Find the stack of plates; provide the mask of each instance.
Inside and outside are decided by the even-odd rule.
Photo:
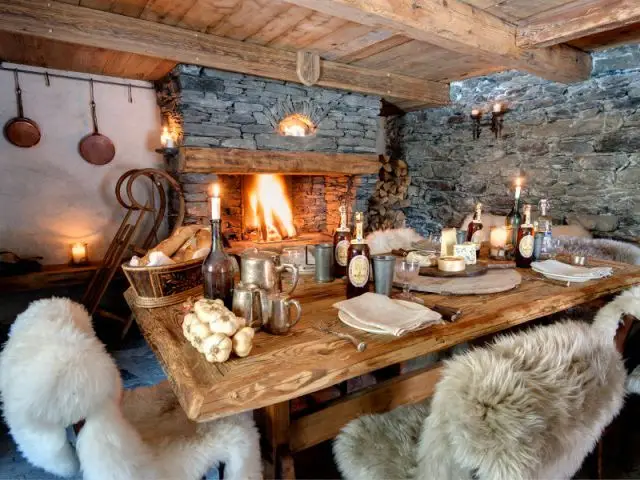
[[[555,260],[546,260],[544,261],[536,261],[531,264],[532,269],[550,279],[568,282],[585,282],[591,280],[603,278],[612,275],[612,267],[597,267],[591,268],[566,264]]]

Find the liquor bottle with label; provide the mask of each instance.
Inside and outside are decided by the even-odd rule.
[[[346,276],[346,269],[348,261],[348,251],[351,239],[351,232],[347,222],[347,209],[345,204],[341,204],[339,208],[340,216],[340,226],[337,228],[333,238],[334,250],[334,272],[336,277],[340,278]]]
[[[231,311],[233,297],[235,269],[232,260],[224,251],[221,229],[219,188],[218,190],[214,184],[213,193],[210,198],[212,214],[211,225],[211,249],[209,254],[204,261],[202,267],[204,286],[204,297],[208,299],[222,299],[226,307]]]
[[[533,259],[535,230],[533,225],[531,222],[531,205],[524,205],[524,222],[519,227],[518,231],[515,255],[516,266],[519,268],[530,268]]]
[[[481,219],[482,204],[478,203],[476,206],[475,213],[473,220],[468,225],[466,241],[474,243],[476,247],[476,251],[480,251],[482,240],[482,233],[483,225]]]
[[[520,212],[520,205],[521,181],[519,177],[516,181],[515,197],[514,206],[506,218],[506,226],[507,234],[506,249],[507,255],[512,259],[516,248],[518,231],[522,220]]]
[[[347,289],[346,294],[347,298],[352,298],[363,294],[369,291],[370,263],[370,250],[364,239],[363,230],[363,212],[356,212],[354,217],[355,219],[355,238],[351,240],[348,252],[347,283]]]
[[[545,258],[549,256],[551,252],[552,226],[552,219],[548,213],[550,207],[550,203],[548,199],[543,198],[539,202],[540,215],[537,220],[538,226],[537,231],[543,233],[543,237],[541,251],[541,257]]]

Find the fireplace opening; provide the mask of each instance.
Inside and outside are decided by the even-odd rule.
[[[242,238],[260,243],[265,242],[278,242],[295,238],[297,233],[294,223],[291,198],[291,178],[282,175],[272,174],[243,175],[242,186],[242,207],[243,211],[242,232]]]

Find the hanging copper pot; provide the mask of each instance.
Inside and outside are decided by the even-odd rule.
[[[115,146],[109,138],[99,133],[97,121],[96,106],[94,96],[93,80],[90,80],[91,112],[93,124],[93,132],[82,139],[79,145],[79,152],[83,159],[94,165],[104,165],[111,162],[115,155]]]
[[[41,133],[39,127],[36,122],[24,116],[21,92],[17,70],[14,70],[15,85],[17,102],[18,116],[11,119],[4,125],[4,134],[7,140],[14,145],[23,148],[29,148],[38,144],[41,138]]]

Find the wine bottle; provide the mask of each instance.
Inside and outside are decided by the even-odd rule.
[[[515,254],[516,267],[521,268],[530,268],[533,259],[534,245],[534,238],[535,230],[531,222],[531,205],[524,205],[524,222],[519,226]]]
[[[517,238],[519,227],[521,223],[521,218],[519,200],[519,196],[516,196],[515,200],[514,205],[509,213],[506,218],[506,228],[507,232],[506,247],[507,252],[513,253],[516,247],[517,243]]]
[[[542,258],[548,257],[551,252],[552,226],[552,218],[548,214],[548,210],[550,206],[550,203],[548,199],[543,198],[539,202],[540,215],[537,220],[538,224],[538,231],[543,233],[542,245],[540,254]]]
[[[478,203],[476,206],[475,213],[473,220],[468,225],[466,241],[474,243],[476,247],[476,251],[480,251],[482,240],[482,233],[483,225],[481,220],[481,216],[482,204]]]
[[[352,298],[363,294],[369,291],[370,263],[370,250],[364,239],[363,232],[363,212],[355,212],[355,238],[352,239],[348,250],[347,287],[346,294],[347,298]]]
[[[346,274],[346,269],[348,261],[348,250],[350,245],[351,235],[350,229],[347,224],[347,209],[345,204],[341,204],[339,208],[340,216],[340,225],[336,230],[333,237],[334,253],[334,272],[336,277],[344,277]]]
[[[204,283],[204,297],[208,299],[222,299],[226,307],[230,310],[232,309],[232,303],[234,287],[235,268],[231,258],[225,253],[221,231],[221,218],[220,213],[221,201],[219,193],[219,187],[217,184],[212,186],[212,193],[210,197],[211,209],[211,249],[202,266],[203,279]]]

